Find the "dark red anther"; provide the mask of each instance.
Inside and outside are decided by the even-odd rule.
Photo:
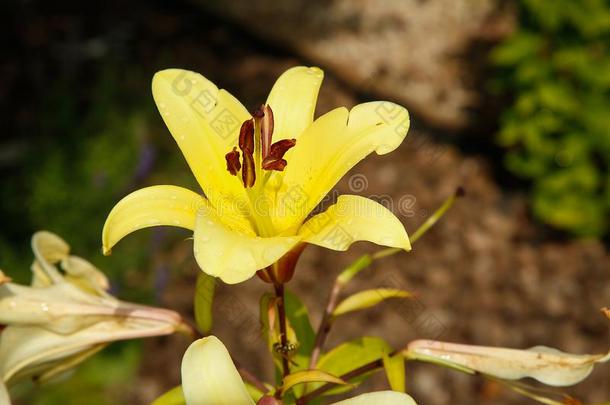
[[[264,115],[261,120],[261,145],[262,155],[263,161],[269,155],[271,146],[273,133],[274,129],[274,117],[272,109],[269,105],[265,105],[263,108]]]
[[[262,164],[262,168],[266,170],[272,170],[283,171],[287,163],[285,159],[283,159],[284,154],[291,148],[295,146],[296,142],[296,139],[284,139],[274,143],[270,147],[270,151],[267,157],[263,160]]]
[[[263,162],[262,166],[264,170],[268,170],[283,171],[287,164],[287,161],[284,159],[273,160],[271,159],[267,159]]]
[[[237,175],[237,174],[241,168],[240,158],[240,154],[236,147],[233,147],[233,150],[225,155],[225,157],[227,165],[227,170],[233,175]]]
[[[254,119],[250,119],[245,121],[242,125],[240,129],[239,140],[239,148],[243,151],[244,155],[249,154],[253,154],[254,150]]]
[[[248,188],[253,186],[255,182],[256,177],[255,168],[255,163],[253,155],[250,153],[243,153],[242,181],[243,180],[244,187]]]

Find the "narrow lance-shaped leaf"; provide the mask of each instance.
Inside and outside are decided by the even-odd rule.
[[[340,273],[340,274],[337,278],[337,282],[342,285],[346,285],[354,277],[361,271],[371,265],[373,261],[372,257],[367,254],[362,256],[352,263]]]
[[[248,393],[253,400],[255,401],[259,401],[261,397],[263,397],[264,393],[259,389],[253,385],[245,381],[244,380],[244,384]]]
[[[186,403],[181,385],[168,391],[156,399],[151,405],[186,405]]]
[[[398,355],[390,356],[384,352],[383,357],[383,362],[384,368],[390,387],[393,391],[402,392],[406,392],[405,373],[405,360],[403,356],[399,354]]]
[[[283,380],[282,391],[285,392],[296,385],[305,383],[318,382],[328,383],[332,383],[340,385],[346,385],[347,383],[341,379],[331,374],[325,372],[321,370],[310,370],[300,371],[287,375]]]
[[[504,380],[487,375],[486,377],[490,380],[505,386],[510,389],[519,394],[527,397],[533,400],[546,405],[581,405],[581,402],[562,392],[548,389],[543,389],[527,384],[512,380]],[[610,405],[606,403],[605,405]]]
[[[392,349],[384,340],[376,337],[363,337],[342,344],[334,348],[320,357],[317,368],[331,374],[340,376],[366,364],[381,359],[384,353],[389,353]],[[371,374],[369,373],[349,381],[352,385],[345,387],[338,387],[325,393],[329,395],[335,394],[347,391],[366,379]],[[309,384],[306,391],[310,392],[320,386],[320,384]]]
[[[288,320],[293,329],[298,341],[298,348],[297,353],[299,358],[294,359],[297,364],[302,367],[306,367],[308,364],[310,354],[313,349],[315,338],[315,333],[310,322],[308,310],[300,299],[295,295],[289,291],[286,291],[285,296],[285,307]]]
[[[259,304],[259,314],[263,334],[266,339],[269,350],[272,350],[273,346],[278,340],[275,330],[275,319],[274,302],[275,296],[270,293],[266,293],[261,296]]]
[[[200,271],[197,280],[194,301],[194,311],[196,323],[200,330],[204,334],[209,334],[212,328],[213,322],[213,316],[212,311],[215,288],[215,278]]]
[[[315,333],[310,322],[308,310],[300,299],[294,294],[289,291],[285,291],[285,307],[288,324],[293,332],[295,340],[290,342],[296,346],[295,352],[290,358],[292,364],[291,371],[295,372],[308,369],[310,357],[313,349],[315,338]],[[296,396],[302,395],[305,385],[298,385],[293,390]]]
[[[513,380],[530,377],[550,386],[568,386],[573,385],[585,379],[591,372],[595,364],[610,361],[610,354],[580,355],[565,353],[555,349],[542,346],[538,346],[525,350],[457,344],[425,340],[420,340],[410,343],[404,353],[407,359],[414,359],[442,363],[474,372],[478,372],[502,379]]]
[[[338,316],[350,312],[361,310],[372,307],[388,299],[395,298],[407,298],[411,296],[410,293],[402,290],[383,288],[376,289],[372,289],[359,292],[352,295],[347,298],[340,303],[338,305],[334,311],[332,316]]]

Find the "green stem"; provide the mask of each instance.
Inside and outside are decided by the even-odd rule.
[[[285,298],[284,285],[280,283],[281,284],[274,284],[275,292],[277,299],[277,308],[279,321],[280,335],[280,339],[281,349],[288,347],[287,324],[286,320],[285,303]],[[282,349],[280,353],[282,361],[282,372],[283,378],[290,374],[290,367],[288,358]]]
[[[317,331],[314,346],[310,360],[309,367],[311,369],[315,368],[320,355],[323,349],[325,341],[332,326],[332,314],[336,307],[341,292],[344,286],[355,276],[362,270],[368,267],[376,260],[390,256],[403,251],[403,249],[397,248],[388,248],[379,251],[371,255],[363,255],[343,270],[337,278],[329,295],[324,314]],[[423,236],[431,227],[437,223],[452,206],[458,198],[464,195],[464,191],[460,186],[455,193],[445,200],[443,204],[414,232],[410,239],[412,245]],[[324,392],[323,388],[327,386],[323,386],[297,401],[297,404],[306,403],[300,401],[305,398],[313,398],[312,394],[319,391]]]
[[[417,228],[415,232],[411,235],[410,240],[411,244],[413,244],[418,240],[432,227],[437,223],[454,204],[457,199],[465,194],[464,189],[458,186],[458,189],[448,198],[444,202],[424,223]],[[387,248],[377,252],[372,255],[373,260],[382,258],[393,255],[403,250],[402,249],[396,248]]]

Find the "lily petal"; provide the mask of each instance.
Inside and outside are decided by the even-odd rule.
[[[404,354],[409,359],[434,362],[461,369],[475,371],[502,379],[513,380],[530,377],[550,386],[568,386],[573,385],[585,379],[591,372],[595,364],[610,361],[610,353],[593,355],[578,355],[565,353],[553,348],[538,346],[525,350],[457,344],[426,340],[418,340],[410,343]]]
[[[208,205],[207,201],[201,196],[194,192],[181,187],[168,185],[160,185],[140,189],[128,195],[118,202],[111,211],[106,220],[102,234],[103,250],[104,254],[109,254],[113,246],[124,237],[132,232],[149,227],[163,225],[175,226],[194,230],[197,210],[203,205]]]
[[[0,404],[8,405],[12,404],[11,403],[8,391],[6,387],[6,386],[2,380],[0,380]]]
[[[318,95],[324,74],[322,70],[316,67],[297,66],[287,70],[277,79],[267,99],[267,103],[271,106],[275,118],[273,140],[277,141],[283,139],[298,138],[308,126],[312,123]]]
[[[71,357],[100,345],[115,341],[170,334],[176,331],[176,325],[166,322],[147,320],[122,318],[102,320],[82,330],[69,334],[60,334],[35,326],[10,326],[3,330],[0,336],[0,372],[3,379],[10,384],[12,380],[16,380],[40,373],[57,366]]]
[[[364,103],[356,106],[350,111],[342,107],[331,111],[320,117],[310,125],[300,137],[289,158],[282,183],[276,197],[276,206],[283,211],[281,215],[276,215],[276,229],[283,231],[300,224],[303,220],[342,177],[361,160],[374,151],[378,154],[386,154],[397,148],[405,137],[409,127],[409,115],[406,109],[391,102],[384,101]],[[295,197],[301,198],[295,202]]]
[[[209,201],[218,209],[222,206],[225,211],[238,208],[247,201],[247,195],[238,177],[231,175],[226,167],[225,156],[237,142],[240,127],[243,122],[252,117],[238,100],[225,90],[219,89],[210,81],[198,73],[179,69],[169,69],[155,73],[152,84],[153,96],[160,112],[169,130],[180,148],[196,178]],[[248,220],[243,216],[242,221]]]
[[[32,267],[34,275],[32,282],[32,286],[44,286],[60,282],[64,279],[55,264],[68,257],[70,250],[70,246],[59,236],[47,231],[38,231],[32,236],[31,245],[35,257],[35,261]]]
[[[258,237],[252,230],[231,228],[223,224],[213,208],[203,208],[198,212],[194,237],[194,251],[196,260],[203,271],[210,275],[221,278],[225,283],[232,284],[244,281],[253,276],[257,271],[273,264],[294,247],[300,240],[299,236],[284,237],[280,236],[272,237]]]
[[[110,289],[110,283],[104,273],[103,273],[92,264],[86,260],[76,256],[70,256],[62,260],[61,265],[62,268],[65,272],[65,279],[69,282],[79,287],[87,292],[96,294],[102,296]]]
[[[214,336],[210,336],[198,340],[191,344],[185,353],[182,362],[182,386],[187,405],[255,405],[251,398],[226,348],[220,340]]]
[[[393,391],[380,391],[378,392],[373,392],[364,394],[348,399],[331,404],[334,405],[368,405],[373,404],[396,405],[417,405],[413,398],[406,394]]]
[[[353,242],[366,240],[384,246],[400,248],[409,251],[411,247],[407,233],[399,219],[389,210],[375,201],[364,197],[352,195],[341,195],[335,204],[330,207],[324,212],[316,215],[303,224],[299,231],[299,235],[307,242],[331,249],[342,251],[347,249]]]

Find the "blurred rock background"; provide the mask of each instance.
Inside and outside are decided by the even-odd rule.
[[[526,2],[497,2],[489,0],[267,1],[120,2],[111,0],[101,4],[70,2],[52,5],[39,1],[9,1],[1,18],[4,46],[0,61],[0,112],[4,130],[0,142],[1,188],[0,267],[18,281],[29,280],[29,236],[37,229],[48,229],[62,235],[79,255],[90,259],[111,276],[114,292],[123,298],[170,307],[189,314],[197,269],[187,232],[171,228],[144,230],[125,239],[109,258],[100,256],[100,237],[103,221],[115,202],[130,191],[147,185],[169,183],[197,189],[196,183],[158,115],[150,93],[150,79],[156,70],[176,66],[198,71],[232,93],[251,109],[262,102],[278,74],[296,64],[317,64],[327,71],[318,104],[318,115],[334,107],[383,98],[403,103],[412,113],[412,129],[405,143],[393,154],[371,157],[360,164],[337,186],[337,192],[352,192],[357,178],[361,195],[390,197],[397,213],[411,232],[460,184],[468,193],[437,227],[416,244],[413,252],[379,261],[353,284],[352,291],[395,282],[416,293],[422,306],[415,321],[391,304],[341,319],[331,333],[329,346],[362,334],[383,337],[396,347],[423,336],[474,344],[525,348],[540,344],[574,352],[601,352],[608,349],[610,326],[598,309],[610,305],[610,256],[603,232],[575,232],[541,222],[532,215],[532,181],[518,177],[504,159],[516,146],[496,141],[519,94],[495,91],[494,81],[507,82],[513,73],[498,69],[493,49],[534,26],[520,11]],[[188,342],[180,337],[116,344],[80,367],[70,380],[34,389],[24,384],[14,391],[19,404],[146,404],[179,382],[179,362]],[[240,362],[271,379],[264,343],[256,337],[257,298],[268,287],[255,278],[241,285],[219,287],[215,332]],[[532,402],[486,380],[427,365],[409,364],[407,371],[407,387],[420,404],[524,404]],[[316,326],[333,277],[361,253],[376,251],[372,244],[357,244],[346,254],[308,247],[289,288],[303,297]],[[586,404],[610,400],[610,368],[601,366],[585,382],[567,391]],[[610,182],[605,155],[595,155],[595,198]],[[383,389],[385,382],[381,373],[358,390]],[[587,41],[594,42],[607,35],[603,21]],[[586,148],[605,151],[604,133]],[[562,145],[560,150],[578,157],[582,147]],[[529,136],[529,145],[545,139],[545,131]],[[553,174],[567,168],[550,164],[544,167]],[[596,221],[607,227],[608,217],[602,212]],[[596,46],[595,53],[607,57],[607,50]],[[580,137],[596,139],[586,131]],[[527,117],[538,117],[534,109]]]

